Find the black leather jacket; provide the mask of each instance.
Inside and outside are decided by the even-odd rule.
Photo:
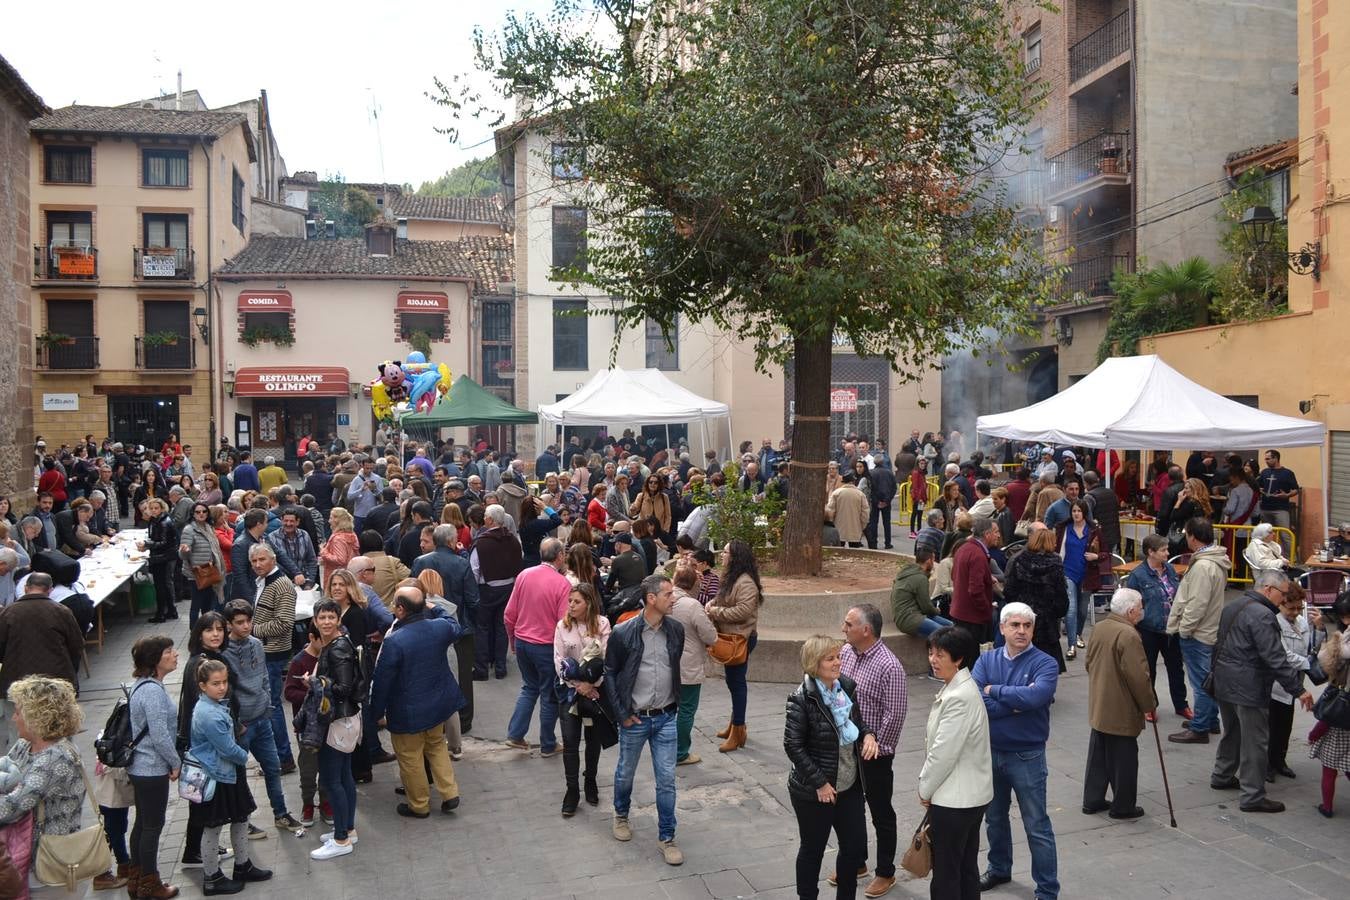
[[[168,513],[149,521],[145,543],[149,553],[148,565],[153,566],[176,562],[178,558],[178,530]]]
[[[320,652],[314,675],[328,678],[331,683],[330,691],[333,702],[332,719],[343,718],[360,713],[364,690],[364,680],[362,676],[356,648],[347,634],[341,634]]]
[[[785,751],[791,764],[788,782],[789,793],[800,799],[817,801],[816,789],[828,784],[833,785],[837,782],[840,741],[833,715],[822,700],[814,678],[805,675],[800,686],[787,699],[784,742]],[[842,675],[838,681],[853,703],[850,718],[860,731],[851,748],[857,763],[858,785],[863,786],[861,747],[865,736],[871,733],[861,720],[854,681]]]
[[[628,620],[613,630],[608,641],[605,658],[605,677],[604,686],[615,715],[615,721],[621,725],[633,712],[632,691],[643,654],[642,629],[646,627],[644,615],[640,614]],[[660,628],[669,630],[666,643],[673,690],[677,699],[681,685],[680,678],[680,662],[685,638],[683,625],[667,615]]]

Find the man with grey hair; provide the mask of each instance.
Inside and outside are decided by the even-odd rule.
[[[685,637],[684,627],[669,615],[676,601],[672,582],[664,573],[652,574],[641,582],[645,600],[642,612],[613,630],[606,649],[603,687],[620,724],[620,750],[615,774],[613,836],[622,843],[633,839],[629,816],[634,775],[644,746],[650,745],[655,782],[658,819],[658,844],[667,865],[681,865],[685,858],[675,843],[676,815],[677,700],[681,684],[680,663]]]
[[[292,654],[292,635],[295,621],[296,601],[296,586],[278,565],[276,551],[264,540],[249,546],[248,559],[255,585],[252,634],[263,643],[270,690],[271,725],[282,775],[294,771],[296,766],[289,739],[290,731],[282,702],[282,692]]]
[[[895,884],[895,857],[898,839],[895,811],[892,804],[894,756],[907,712],[907,681],[903,667],[890,648],[881,642],[883,614],[874,604],[862,603],[847,611],[841,628],[846,645],[840,650],[840,673],[855,682],[860,715],[864,724],[877,738],[878,756],[861,761],[864,796],[876,834],[877,860],[874,879],[865,889],[866,896],[877,897],[890,890]],[[833,877],[849,876],[836,870]]]
[[[1001,545],[1001,533],[995,521],[987,518],[976,518],[972,524],[972,538],[964,542],[953,554],[951,620],[969,630],[979,643],[991,639],[993,613],[994,587],[990,550]]]
[[[264,494],[269,494],[275,488],[288,483],[288,477],[284,469],[277,464],[275,457],[268,456],[264,458],[264,467],[257,472],[260,485],[259,491]]]
[[[89,533],[106,538],[116,535],[117,531],[117,521],[114,515],[110,521],[108,502],[110,495],[102,490],[96,489],[90,492],[88,497],[93,512],[88,524]],[[115,492],[111,495],[115,497]]]
[[[915,539],[915,547],[926,546],[931,549],[935,557],[940,556],[943,543],[946,537],[946,519],[943,509],[929,509],[925,516],[925,525],[919,532]]]
[[[7,546],[0,547],[0,608],[8,607],[15,599],[15,574],[18,569],[25,568],[32,562],[21,546],[11,539],[7,539]]]
[[[1245,591],[1241,601],[1229,604],[1222,610],[1213,658],[1212,679],[1223,727],[1211,778],[1211,787],[1219,790],[1241,788],[1239,808],[1245,812],[1282,812],[1285,804],[1266,798],[1265,793],[1270,733],[1269,708],[1272,685],[1276,682],[1308,710],[1312,707],[1312,694],[1302,687],[1301,673],[1292,666],[1284,649],[1277,619],[1279,607],[1287,602],[1290,579],[1280,570],[1262,570],[1257,573],[1253,587]]]
[[[1026,603],[1014,602],[1003,605],[998,619],[1005,644],[982,653],[972,670],[972,677],[982,694],[988,716],[993,764],[994,797],[985,814],[989,850],[987,867],[979,883],[982,892],[1011,881],[1013,858],[1009,814],[1012,795],[1016,796],[1031,855],[1035,897],[1053,900],[1059,896],[1056,842],[1046,803],[1048,767],[1045,755],[1050,729],[1050,706],[1054,701],[1059,671],[1056,659],[1032,645],[1036,613]]]
[[[522,685],[508,725],[507,747],[528,751],[529,745],[525,739],[537,700],[540,708],[540,756],[546,758],[562,753],[556,741],[555,727],[558,715],[557,697],[552,687],[557,679],[553,656],[553,640],[557,624],[566,614],[571,585],[565,576],[566,558],[562,542],[554,538],[545,538],[540,545],[540,564],[525,570],[516,579],[504,611],[504,625],[508,640],[514,647],[522,679]]]
[[[507,640],[504,622],[504,610],[523,565],[523,554],[520,542],[507,528],[505,509],[494,503],[484,510],[485,528],[475,537],[469,559],[469,564],[479,588],[479,600],[477,612],[473,680],[488,681],[488,672],[491,667],[499,679],[506,677]]]
[[[1136,627],[1143,615],[1142,595],[1130,588],[1118,588],[1112,596],[1109,615],[1095,626],[1090,635],[1086,652],[1086,667],[1088,675],[1090,736],[1084,781],[1083,812],[1091,815],[1109,808],[1112,819],[1133,819],[1144,815],[1144,809],[1136,805],[1138,758],[1137,736],[1143,728],[1145,714],[1154,711],[1156,704],[1142,641]],[[1114,797],[1109,804],[1105,798],[1109,787]]]
[[[457,664],[456,678],[465,696],[466,704],[460,711],[460,727],[462,733],[468,733],[472,728],[474,708],[473,693],[473,671],[475,659],[475,627],[480,596],[478,585],[468,561],[456,552],[457,530],[453,524],[439,524],[432,531],[433,551],[414,557],[410,575],[415,578],[423,571],[432,570],[440,575],[444,591],[444,598],[457,606],[455,615],[460,625],[460,632],[454,642]]]

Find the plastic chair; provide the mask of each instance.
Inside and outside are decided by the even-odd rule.
[[[1191,553],[1188,552],[1179,554],[1169,559],[1168,563],[1174,567],[1179,564],[1184,565],[1189,565],[1192,557]]]
[[[1337,570],[1316,569],[1306,573],[1298,579],[1307,593],[1306,603],[1311,606],[1331,606],[1344,589],[1345,583],[1345,576]]]

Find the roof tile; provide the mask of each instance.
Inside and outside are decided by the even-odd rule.
[[[391,213],[398,217],[412,219],[427,219],[491,224],[509,228],[512,221],[501,194],[486,197],[440,197],[413,195],[401,196],[391,203]]]
[[[364,275],[373,278],[392,278],[416,276],[438,276],[473,279],[481,292],[495,292],[499,283],[514,281],[513,242],[506,237],[476,237],[458,241],[423,241],[397,240],[393,256],[371,256],[363,238],[313,239],[268,236],[252,238],[243,249],[218,270],[219,276]]]
[[[52,132],[124,135],[166,136],[219,138],[242,124],[247,128],[247,117],[242,112],[184,111],[140,108],[136,107],[104,107],[73,105],[59,109],[31,121],[30,127],[33,132]]]

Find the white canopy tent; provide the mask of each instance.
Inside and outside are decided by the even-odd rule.
[[[730,409],[726,404],[702,397],[675,383],[657,369],[628,370],[614,368],[599,371],[573,394],[555,403],[541,405],[538,409],[541,431],[539,446],[551,443],[544,439],[543,429],[559,426],[666,425],[699,422],[704,450],[712,447],[708,422],[726,419],[729,446],[735,447],[731,432]]]
[[[1112,450],[1207,449],[1318,446],[1323,476],[1323,518],[1327,521],[1325,449],[1326,424],[1262,411],[1226,398],[1184,377],[1155,355],[1110,358],[1077,383],[1050,398],[1022,409],[977,418],[976,433],[1023,441],[1043,441]]]

